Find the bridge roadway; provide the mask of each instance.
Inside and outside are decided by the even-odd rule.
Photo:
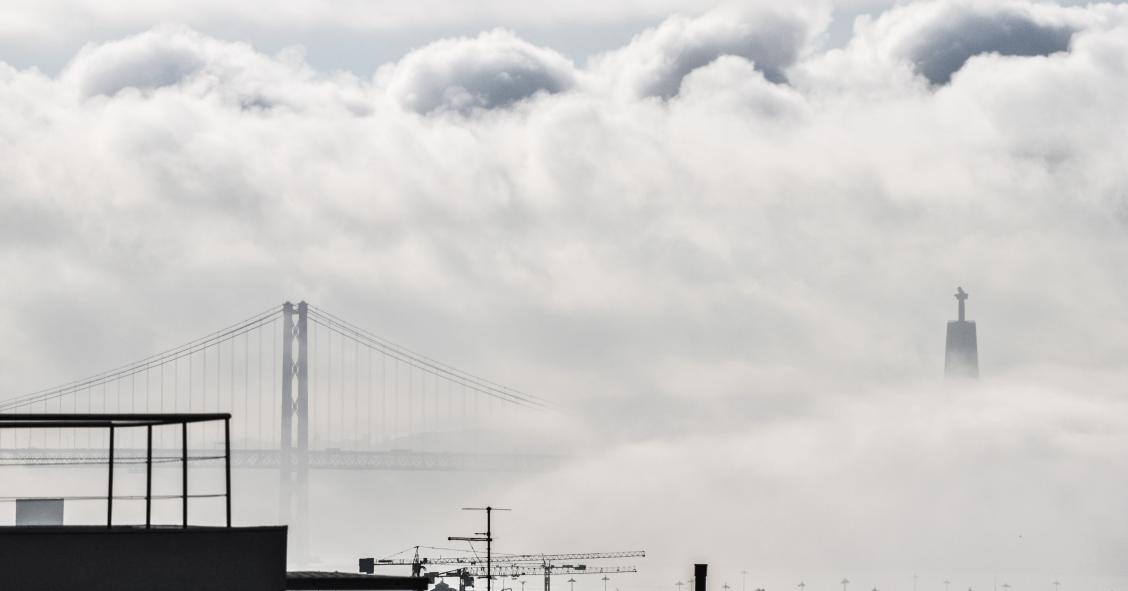
[[[333,449],[318,449],[308,451],[309,469],[326,470],[452,471],[505,472],[539,471],[550,468],[562,462],[566,456],[547,454],[486,454],[447,452],[417,452],[405,450],[366,451]],[[21,449],[0,449],[0,465],[13,465],[106,466],[106,449],[78,449],[25,448]],[[279,469],[280,454],[278,449],[232,449],[232,466],[242,468]],[[122,465],[144,465],[145,449],[119,449],[115,450],[115,463]],[[223,450],[198,450],[188,456],[197,465],[222,465]],[[153,449],[154,464],[180,462],[180,449]],[[298,451],[294,450],[290,455],[296,467]]]

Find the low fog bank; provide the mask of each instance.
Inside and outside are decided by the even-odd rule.
[[[971,577],[998,573],[1002,577],[1088,575],[1125,576],[1122,557],[1126,519],[1120,500],[1128,490],[1126,404],[1119,384],[1089,380],[1083,391],[1014,378],[967,383],[931,383],[875,392],[865,397],[825,397],[808,412],[784,418],[745,417],[746,427],[707,429],[682,437],[633,442],[526,483],[505,498],[510,505],[537,509],[521,520],[533,540],[543,535],[560,547],[590,546],[592,537],[650,549],[649,564],[674,580],[682,573],[666,562],[686,562],[692,557],[758,573],[788,573],[795,581],[822,572],[882,574],[912,572]]]

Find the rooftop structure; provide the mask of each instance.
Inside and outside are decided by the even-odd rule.
[[[231,483],[230,414],[0,414],[0,431],[11,429],[107,429],[106,521],[104,525],[63,525],[62,503],[68,500],[104,500],[100,497],[59,497],[30,500],[24,525],[0,526],[0,571],[4,589],[82,589],[86,591],[197,591],[201,589],[241,591],[280,591],[292,589],[372,589],[422,591],[428,586],[426,577],[381,577],[334,573],[286,572],[287,526],[233,527],[231,519]],[[114,524],[114,513],[114,488],[115,434],[126,427],[146,429],[145,477],[145,513],[144,524],[130,525]],[[157,427],[179,427],[181,438],[181,495],[155,497],[152,493],[153,429]],[[188,494],[188,461],[223,459],[225,488],[222,494]],[[221,421],[224,426],[224,456],[189,456],[188,424]],[[189,525],[189,499],[198,497],[224,497],[226,526],[217,527]],[[151,505],[154,498],[180,499],[182,508],[180,524],[152,524]],[[22,465],[69,465],[49,463],[57,458],[27,457]],[[0,478],[0,500],[29,501],[5,496],[4,479]]]

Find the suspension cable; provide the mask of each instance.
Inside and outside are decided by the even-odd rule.
[[[11,398],[0,402],[0,410],[7,410],[46,401],[85,389],[136,375],[153,367],[160,366],[179,360],[223,342],[261,327],[273,321],[277,314],[281,314],[281,309],[273,309],[188,343],[112,370],[66,384]]]
[[[389,345],[381,339],[355,327],[328,317],[314,310],[311,318],[314,322],[345,337],[378,351],[405,364],[442,379],[458,383],[478,392],[500,400],[520,405],[548,409],[552,406],[543,399],[515,390],[493,385],[493,383],[468,373],[444,365],[399,347]]]

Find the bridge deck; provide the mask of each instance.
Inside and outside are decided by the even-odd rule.
[[[328,449],[308,451],[310,469],[327,470],[454,471],[505,472],[537,471],[547,469],[561,462],[565,456],[546,454],[484,454],[398,451],[365,451]],[[106,449],[65,449],[0,449],[0,465],[57,465],[61,466],[88,465],[97,466],[104,465]],[[247,450],[232,450],[232,463],[234,467],[276,469],[280,466],[280,452],[272,449],[251,449]],[[128,465],[131,459],[145,459],[145,449],[120,449],[115,450],[115,462]],[[177,461],[181,453],[179,449],[153,449],[153,458],[158,461]],[[196,453],[188,457],[193,461],[216,459],[216,455]],[[297,462],[297,450],[291,452],[292,461]],[[201,467],[213,462],[201,462]],[[214,462],[220,468],[223,462]]]

